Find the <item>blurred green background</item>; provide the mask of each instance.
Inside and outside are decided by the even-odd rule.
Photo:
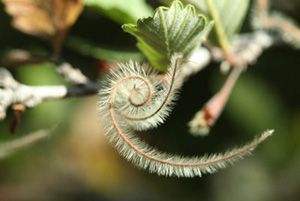
[[[164,151],[192,155],[223,151],[228,148],[250,140],[267,129],[275,129],[274,135],[256,149],[253,156],[244,159],[231,166],[212,175],[205,175],[201,178],[171,178],[161,177],[138,169],[121,157],[102,134],[96,110],[97,96],[59,100],[45,102],[32,109],[28,109],[24,114],[18,133],[14,135],[9,135],[8,126],[13,114],[9,109],[7,119],[0,123],[0,140],[4,142],[18,138],[36,130],[50,127],[59,122],[59,127],[51,137],[24,149],[0,161],[0,201],[53,201],[62,200],[66,201],[97,200],[109,201],[156,200],[175,201],[179,200],[236,201],[300,201],[300,78],[300,51],[285,44],[268,50],[241,76],[223,113],[207,138],[195,138],[188,134],[187,123],[203,105],[222,85],[226,77],[220,73],[219,64],[212,64],[188,80],[183,87],[178,103],[166,123],[158,128],[139,135],[150,144]],[[157,1],[132,1],[119,0],[115,9],[110,7],[111,0],[97,1],[102,7],[95,6],[96,0],[86,0],[86,7],[68,35],[63,51],[63,58],[82,71],[94,80],[101,78],[99,72],[99,61],[108,60],[126,61],[130,58],[140,61],[145,60],[135,47],[136,41],[131,35],[122,32],[121,23],[135,22],[136,18],[151,14],[154,7],[161,4]],[[10,23],[11,19],[4,11],[4,5],[0,3],[0,57],[11,49],[24,49],[42,55],[47,55],[50,51],[50,47],[45,41],[22,33],[11,27]],[[53,64],[47,63],[8,68],[17,80],[28,85],[45,85],[68,84],[56,73]],[[300,1],[275,1],[273,8],[284,12],[300,24]],[[249,14],[241,31],[249,32]]]

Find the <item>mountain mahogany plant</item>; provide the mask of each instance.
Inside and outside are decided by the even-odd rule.
[[[262,54],[263,50],[275,44],[289,43],[298,49],[300,42],[298,25],[287,17],[281,14],[269,12],[268,0],[258,0],[253,8],[252,17],[254,31],[247,34],[238,34],[240,28],[249,7],[250,0],[184,0],[180,1],[160,0],[168,7],[160,7],[155,10],[153,16],[140,18],[136,24],[123,24],[122,29],[133,36],[138,40],[137,46],[146,57],[150,63],[143,64],[127,60],[127,62],[114,65],[109,74],[101,77],[101,83],[93,82],[78,69],[74,68],[62,58],[62,48],[69,29],[76,21],[85,5],[100,11],[105,15],[118,22],[135,22],[137,14],[133,12],[134,6],[125,9],[121,6],[113,8],[114,12],[128,13],[122,18],[106,10],[110,6],[119,4],[104,4],[109,1],[77,0],[28,0],[24,1],[14,0],[0,0],[5,6],[6,12],[12,16],[12,26],[25,33],[45,40],[51,44],[52,52],[47,56],[38,56],[24,50],[12,50],[3,56],[3,66],[17,66],[23,64],[42,63],[47,62],[53,64],[60,75],[72,85],[68,86],[63,85],[53,86],[29,86],[16,81],[6,68],[0,68],[0,120],[5,119],[7,110],[10,106],[14,112],[10,127],[11,134],[16,132],[26,108],[32,108],[46,100],[61,99],[68,97],[78,97],[93,94],[98,94],[99,98],[97,107],[104,132],[121,155],[138,167],[163,176],[191,177],[200,176],[204,173],[213,173],[248,154],[259,144],[272,134],[274,130],[267,130],[260,136],[242,146],[236,147],[220,153],[208,154],[201,156],[185,156],[162,152],[144,142],[136,135],[134,131],[143,131],[156,127],[165,121],[175,105],[176,99],[179,95],[179,90],[190,75],[198,72],[212,61],[221,62],[221,70],[226,73],[230,72],[226,81],[218,93],[214,95],[192,119],[188,124],[190,133],[196,137],[208,135],[221,113],[240,74]],[[35,132],[11,142],[0,144],[0,158],[4,158],[18,149],[41,139],[49,135],[52,129]],[[95,48],[92,43],[84,42],[83,48],[77,46],[83,42],[73,37],[67,45],[82,54],[103,59],[103,54],[126,55],[131,58],[139,54]],[[135,12],[145,12],[144,15],[151,13],[151,8],[137,0],[140,9]],[[267,32],[266,30],[276,31],[277,35]],[[120,5],[125,2],[121,0]]]
[[[234,148],[223,153],[200,156],[188,157],[162,152],[150,146],[135,136],[134,130],[142,131],[147,129],[156,127],[164,121],[170,112],[177,93],[178,87],[176,80],[180,71],[179,63],[181,59],[176,53],[171,59],[171,63],[165,78],[165,82],[158,82],[156,78],[158,72],[145,70],[148,69],[136,63],[131,62],[120,65],[120,70],[116,72],[114,70],[104,83],[104,87],[99,93],[100,97],[98,109],[100,113],[101,121],[103,121],[105,131],[110,140],[124,157],[131,161],[137,166],[143,169],[147,169],[160,175],[183,177],[189,177],[200,176],[204,173],[214,173],[218,169],[225,168],[228,163],[232,163],[236,160],[246,155],[265,139],[272,134],[273,131],[265,131],[262,135],[251,142],[238,148]]]
[[[100,113],[101,121],[105,121],[104,125],[104,130],[111,141],[123,156],[142,169],[147,169],[160,175],[183,177],[189,177],[200,176],[204,173],[213,173],[247,154],[266,138],[271,135],[273,131],[266,131],[262,135],[251,142],[238,148],[234,148],[223,153],[200,156],[188,157],[162,152],[150,146],[136,137],[134,131],[141,131],[156,127],[164,121],[170,112],[178,93],[178,89],[182,84],[177,82],[180,72],[183,59],[187,58],[205,39],[212,27],[213,22],[207,23],[206,18],[202,15],[197,15],[193,6],[189,5],[185,7],[178,1],[174,1],[169,8],[161,7],[156,10],[153,17],[147,17],[139,19],[136,25],[123,25],[123,29],[138,38],[138,46],[145,54],[153,65],[160,70],[167,71],[164,76],[164,81],[157,80],[158,72],[151,67],[132,62],[125,64],[121,64],[119,71],[112,71],[103,84],[104,88],[99,91],[100,99],[98,109]]]

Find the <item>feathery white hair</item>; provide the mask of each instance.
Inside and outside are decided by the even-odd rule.
[[[131,61],[129,63],[120,65],[120,70],[116,72],[112,71],[104,82],[104,88],[100,90],[99,95],[98,110],[104,126],[104,131],[114,145],[118,149],[119,153],[138,167],[143,169],[147,169],[160,175],[183,177],[189,177],[200,176],[204,173],[213,173],[240,158],[250,153],[259,143],[272,134],[272,130],[265,131],[259,138],[256,138],[251,142],[241,147],[232,149],[223,153],[213,154],[201,156],[188,157],[162,152],[150,146],[135,135],[133,130],[144,130],[155,127],[164,122],[170,112],[175,99],[179,85],[176,84],[176,78],[180,70],[178,67],[181,56],[176,53],[171,60],[171,65],[167,73],[164,77],[165,81],[159,81],[157,72],[145,65],[141,66]]]

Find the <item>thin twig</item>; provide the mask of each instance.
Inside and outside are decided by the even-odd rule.
[[[0,159],[4,158],[9,155],[25,147],[49,136],[57,127],[58,126],[54,126],[54,127],[48,129],[42,130],[37,131],[27,135],[21,138],[19,138],[9,142],[5,142],[0,144]]]
[[[43,57],[32,54],[30,52],[20,49],[13,49],[15,50],[10,50],[2,59],[5,66],[9,66],[12,67],[24,65],[29,64],[35,64],[48,62],[52,63],[57,66],[57,72],[67,81],[76,84],[84,84],[88,82],[89,80],[78,68],[74,68],[70,63],[64,61],[60,61],[58,58],[54,57]]]
[[[12,49],[14,50],[10,50],[5,54],[4,55],[2,59],[3,64],[6,66],[12,67],[17,66],[29,64],[34,64],[48,62],[52,62],[52,59],[48,57],[45,57],[34,55],[27,51],[20,49]]]
[[[207,48],[202,47],[197,49],[196,49],[191,56],[187,61],[182,63],[180,73],[177,78],[177,84],[181,84],[185,81],[189,79],[189,77],[197,73],[203,69],[207,66],[208,66],[212,59],[212,55],[211,54],[208,50]]]
[[[211,0],[206,0],[206,3],[213,20],[214,20],[216,33],[218,37],[219,42],[222,49],[228,62],[233,66],[235,65],[235,61],[234,54],[232,54],[231,49],[231,45],[229,41],[228,37],[225,32],[225,30],[222,23],[220,19],[219,13],[217,12],[217,8],[215,7],[215,3]]]
[[[195,136],[204,136],[208,134],[210,129],[215,123],[218,118],[222,112],[235,85],[242,71],[242,68],[236,67],[235,66],[224,84],[219,92],[214,95],[204,106],[201,110],[197,112],[193,118],[188,124],[190,128],[190,133]]]
[[[72,86],[68,87],[63,85],[51,86],[30,86],[19,83],[13,79],[12,75],[4,68],[0,68],[0,79],[0,83],[3,88],[0,88],[0,120],[5,118],[6,114],[6,109],[10,106],[14,104],[21,104],[27,107],[34,107],[40,103],[46,100],[60,99],[68,97],[77,97],[95,94],[97,94],[100,87],[98,83],[89,82],[85,84]],[[6,81],[13,84],[7,85]]]
[[[272,30],[277,31],[280,35],[282,40],[292,45],[297,48],[300,48],[300,29],[299,25],[290,18],[286,16],[282,13],[274,11],[270,11],[269,6],[269,0],[257,0],[257,4],[254,8],[252,24],[255,29],[261,29]]]
[[[16,81],[9,72],[4,68],[0,68],[0,120],[5,118],[7,108],[14,104],[22,104],[27,107],[33,107],[46,100],[61,99],[68,97],[79,97],[93,94],[97,94],[100,88],[99,84],[90,81],[78,71],[74,73],[72,70],[72,66],[66,65],[65,69],[71,69],[68,73],[64,73],[64,76],[68,77],[73,77],[78,83],[85,83],[68,87],[63,85],[53,86],[30,86],[22,84]],[[234,39],[232,47],[238,59],[238,63],[242,65],[253,63],[263,51],[265,49],[275,44],[279,40],[264,32],[256,32],[252,33],[239,35]],[[202,48],[192,56],[191,61],[182,65],[181,73],[178,77],[178,83],[182,84],[184,80],[186,80],[193,74],[198,72],[211,62],[211,60],[215,60],[214,56],[211,52],[207,52],[206,48]],[[204,62],[199,62],[201,60]]]
[[[60,75],[64,77],[65,80],[71,82],[71,83],[80,84],[84,84],[88,82],[89,80],[79,69],[75,68],[70,64],[66,62],[63,62],[57,66],[57,71]]]
[[[256,31],[256,32],[237,35],[234,39],[232,43],[232,51],[235,56],[237,63],[236,61],[236,66],[240,67],[245,68],[249,65],[254,63],[257,59],[263,52],[265,50],[275,44],[278,43],[278,39],[277,39],[273,36],[263,31]]]
[[[232,44],[232,52],[236,60],[236,66],[240,67],[245,68],[249,65],[255,63],[258,58],[263,52],[265,50],[275,45],[281,44],[282,40],[276,36],[268,33],[264,31],[255,31],[255,32],[236,35],[233,39]],[[228,61],[224,61],[224,56],[220,48],[215,47],[210,45],[211,44],[205,43],[206,47],[210,50],[211,56],[213,61],[218,62],[223,61],[223,63]]]

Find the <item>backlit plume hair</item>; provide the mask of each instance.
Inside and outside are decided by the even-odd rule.
[[[136,136],[134,132],[136,130],[140,131],[155,127],[164,122],[170,112],[180,85],[176,83],[176,79],[180,71],[179,65],[182,60],[180,55],[176,54],[172,57],[170,67],[163,80],[158,78],[156,70],[145,65],[140,65],[131,61],[126,64],[121,64],[119,71],[112,71],[104,82],[104,87],[99,93],[100,98],[98,104],[98,108],[105,133],[118,150],[120,154],[140,168],[146,169],[159,175],[183,177],[189,177],[200,176],[204,173],[213,173],[220,168],[225,168],[228,163],[231,163],[247,154],[266,138],[274,131],[265,131],[262,135],[246,145],[221,153],[201,156],[187,157],[162,152],[150,146]]]

